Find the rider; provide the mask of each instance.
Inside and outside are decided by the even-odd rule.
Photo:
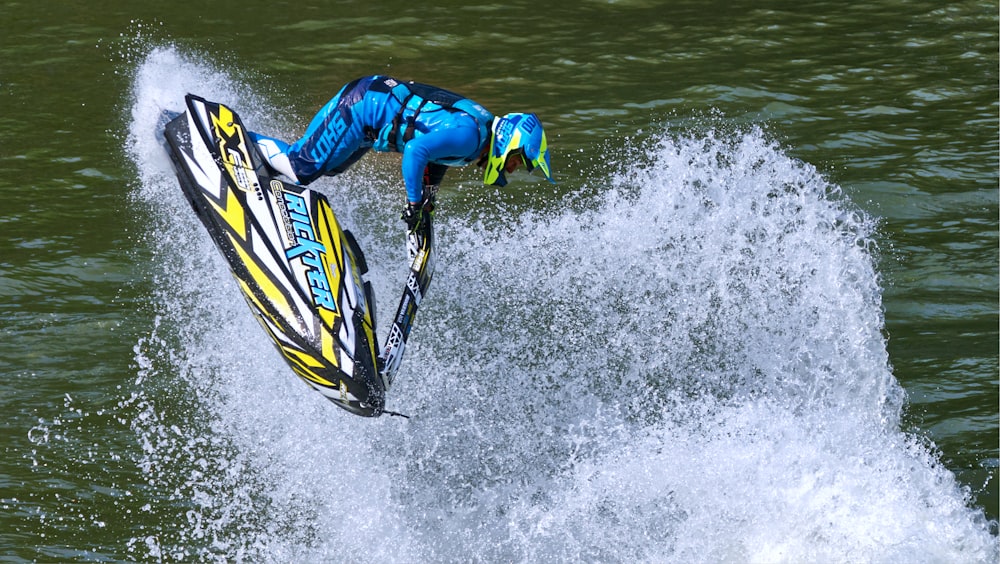
[[[408,201],[402,217],[412,231],[419,223],[421,207],[432,206],[433,194],[449,166],[463,166],[472,162],[485,169],[484,184],[504,187],[507,175],[523,164],[529,172],[537,168],[552,183],[546,138],[538,117],[532,113],[510,113],[497,118],[477,103],[441,88],[412,82],[403,82],[387,76],[375,75],[356,79],[344,86],[314,117],[303,137],[291,145],[276,139],[253,133],[252,137],[273,169],[298,183],[307,184],[322,175],[335,175],[345,171],[370,149],[380,152],[393,151],[403,153],[402,170]]]

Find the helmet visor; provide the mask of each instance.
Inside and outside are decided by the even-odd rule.
[[[549,153],[547,147],[547,138],[539,122],[539,126],[532,129],[527,139],[522,147],[524,154],[524,160],[528,171],[531,172],[536,168],[541,170],[545,178],[551,182],[555,182],[551,174],[550,161]],[[532,114],[532,116],[537,122],[537,118]]]

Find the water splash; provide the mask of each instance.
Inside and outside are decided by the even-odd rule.
[[[602,196],[586,209],[573,204],[520,215],[503,224],[482,222],[470,211],[451,208],[439,213],[439,269],[388,403],[414,419],[361,419],[341,412],[296,380],[252,318],[222,261],[183,200],[166,159],[148,127],[163,108],[178,109],[187,90],[234,105],[252,127],[282,120],[245,85],[168,47],[151,50],[136,75],[129,149],[142,175],[135,203],[154,209],[149,240],[154,256],[158,325],[136,349],[139,385],[132,427],[144,447],[139,469],[147,476],[155,517],[134,534],[130,557],[269,560],[486,561],[993,561],[998,553],[988,525],[927,444],[898,430],[903,395],[892,374],[885,346],[879,280],[872,255],[875,225],[811,167],[791,158],[758,130],[677,136],[665,133],[609,178],[593,180],[590,190]],[[398,188],[354,176],[317,183],[369,255],[376,295],[396,297],[404,251],[393,208]]]

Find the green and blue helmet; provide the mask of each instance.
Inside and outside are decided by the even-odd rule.
[[[555,183],[550,170],[550,163],[546,137],[539,119],[534,113],[509,113],[494,120],[487,162],[485,167],[484,184],[504,187],[507,183],[505,165],[509,156],[518,154],[529,173],[538,168],[550,182]]]

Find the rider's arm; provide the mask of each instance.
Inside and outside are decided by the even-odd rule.
[[[460,122],[454,126],[438,129],[416,137],[408,142],[403,150],[402,171],[409,202],[416,204],[421,202],[423,190],[425,167],[429,162],[474,156],[478,149],[478,128],[469,117],[468,124]]]

